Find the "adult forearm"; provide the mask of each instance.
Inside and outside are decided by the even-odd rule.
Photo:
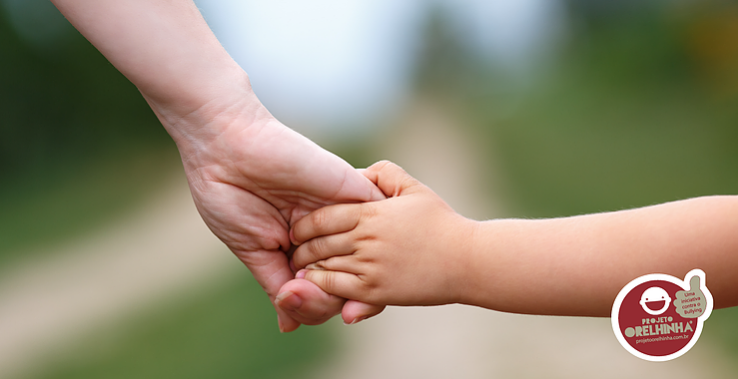
[[[652,273],[664,273],[682,278],[690,269],[699,268],[707,273],[707,284],[714,296],[716,308],[738,305],[738,281],[733,279],[738,265],[738,197],[722,196],[699,198],[632,210],[566,218],[543,220],[499,220],[482,223],[478,235],[479,248],[473,256],[487,272],[477,271],[474,276],[482,287],[472,289],[475,298],[465,301],[494,309],[526,313],[570,315],[608,316],[617,293],[629,281],[641,275]]]
[[[51,0],[78,30],[119,70],[137,86],[176,141],[185,135],[200,134],[203,130],[180,130],[179,118],[197,112],[205,110],[209,117],[225,110],[218,108],[218,99],[225,97],[245,99],[253,103],[240,105],[259,108],[258,102],[251,91],[247,75],[229,55],[218,41],[191,0]],[[204,109],[211,106],[216,109]]]

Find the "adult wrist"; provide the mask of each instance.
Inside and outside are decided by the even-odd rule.
[[[203,149],[231,129],[244,129],[258,124],[263,125],[273,120],[272,116],[261,103],[252,90],[248,76],[244,71],[240,69],[229,76],[223,75],[212,79],[209,88],[196,87],[168,96],[152,96],[142,91],[143,95],[166,130],[170,135],[184,156]]]

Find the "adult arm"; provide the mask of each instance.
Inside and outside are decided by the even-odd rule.
[[[330,203],[375,200],[384,197],[372,184],[345,162],[277,121],[263,106],[252,91],[247,75],[222,47],[191,0],[51,0],[69,21],[121,72],[136,85],[178,147],[196,206],[209,228],[247,265],[274,303],[283,284],[295,295],[281,308],[275,303],[282,331],[294,330],[301,323],[321,323],[340,311],[344,300],[326,294],[307,281],[290,282],[293,277],[285,252],[289,249],[288,226],[310,211]],[[350,308],[356,315],[378,313],[382,308],[355,304]]]

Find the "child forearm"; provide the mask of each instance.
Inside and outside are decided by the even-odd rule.
[[[738,198],[732,195],[698,198],[632,210],[546,220],[497,220],[481,223],[477,228],[475,240],[476,249],[469,253],[469,264],[468,297],[462,302],[499,310],[524,313],[566,315],[608,316],[617,293],[628,281],[645,274],[661,272],[682,278],[690,269],[699,268],[706,272],[707,284],[714,296],[716,308],[738,305],[738,280],[734,279],[738,267]]]

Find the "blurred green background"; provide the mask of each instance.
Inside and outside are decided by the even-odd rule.
[[[464,131],[489,148],[488,161],[501,170],[502,195],[510,217],[552,217],[622,209],[710,194],[738,193],[738,42],[738,5],[717,1],[633,1],[617,2],[570,0],[563,3],[567,14],[565,39],[550,48],[550,54],[518,71],[499,63],[466,44],[462,23],[431,4],[423,8],[421,38],[413,62],[410,97],[433,99],[433,103],[461,114],[467,124]],[[53,251],[51,247],[89,235],[127,212],[168,181],[171,172],[182,171],[175,147],[135,88],[53,9],[35,10],[24,19],[30,27],[42,28],[56,19],[59,37],[45,45],[19,32],[6,13],[14,1],[0,7],[0,276],[33,253]],[[125,320],[80,336],[71,346],[52,353],[33,370],[33,378],[187,377],[293,377],[340,348],[331,324],[282,335],[277,332],[271,307],[259,287],[243,270],[235,271],[188,295],[176,295]],[[715,343],[731,355],[738,358],[738,309],[714,311],[700,343]],[[324,145],[358,167],[383,158],[378,151],[379,139],[325,140]]]

